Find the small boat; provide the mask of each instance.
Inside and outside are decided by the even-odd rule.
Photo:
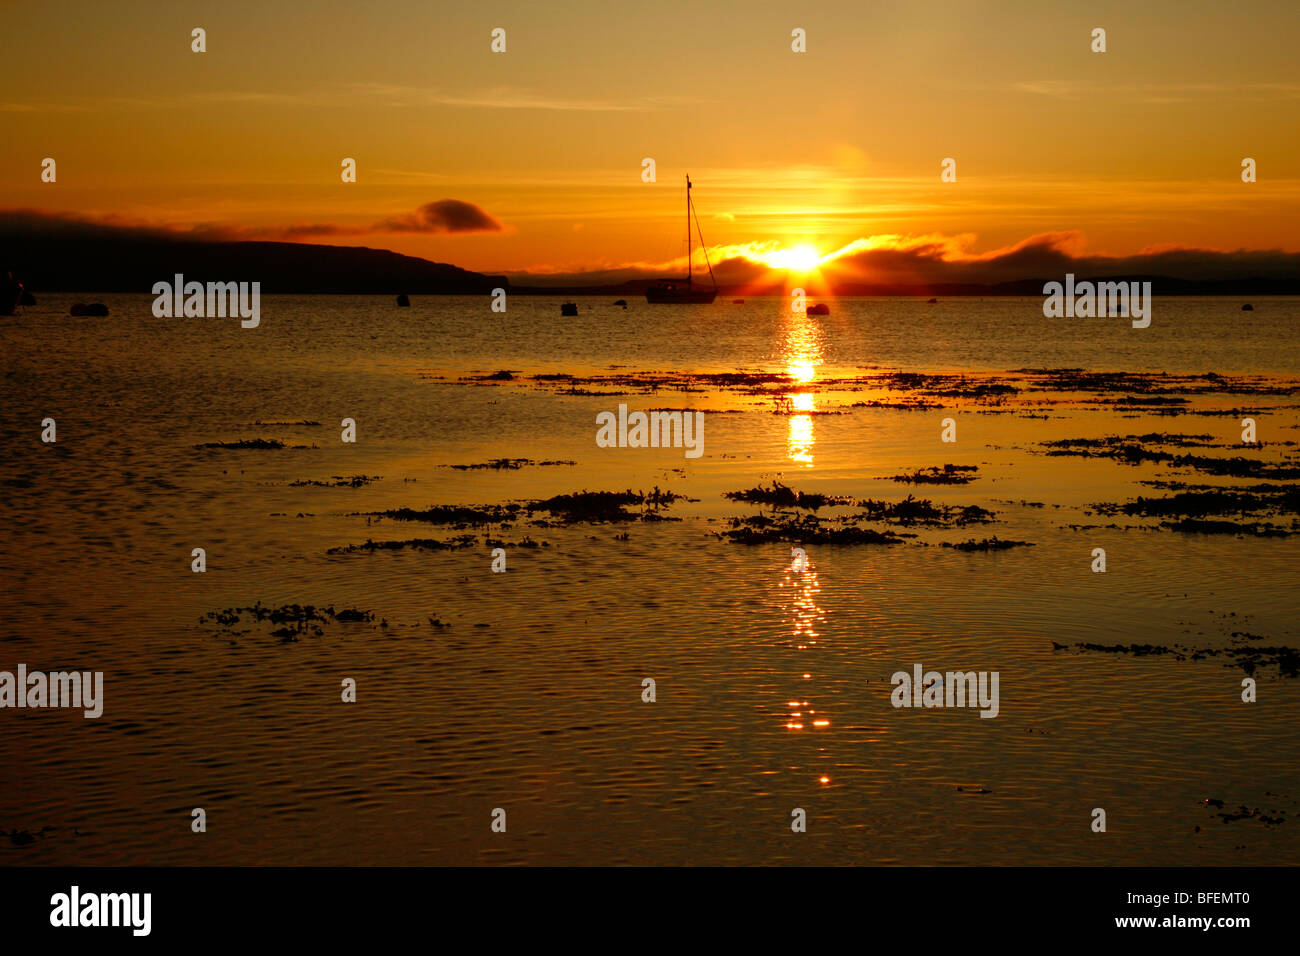
[[[399,294],[396,298],[396,304],[400,307],[409,307],[410,303],[409,298],[406,294]]]
[[[561,316],[570,316],[570,317],[578,315],[578,306],[574,303],[563,303],[561,306]]]
[[[806,315],[829,315],[830,311],[828,305],[821,303],[817,303],[806,308]]]
[[[0,281],[0,315],[12,315],[23,296],[24,291],[21,283],[17,281],[12,272],[8,272],[6,278]]]
[[[697,216],[695,216],[691,194],[692,183],[687,175],[686,206],[688,253],[687,258],[688,273],[684,280],[674,279],[661,279],[646,290],[646,302],[653,304],[708,304],[713,302],[718,291],[700,229]],[[712,288],[708,289],[693,286],[692,259],[692,241],[691,222],[693,217],[699,234],[700,246],[704,247]]]

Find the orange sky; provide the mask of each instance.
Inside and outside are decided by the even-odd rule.
[[[303,4],[226,0],[220,3],[0,2],[10,42],[0,70],[2,208],[24,207],[188,228],[205,223],[267,237],[288,226],[331,226],[350,234],[315,240],[385,248],[485,271],[572,271],[668,261],[682,252],[682,176],[690,172],[708,243],[782,248],[809,242],[823,253],[878,235],[953,237],[968,252],[987,252],[1044,232],[1080,232],[1087,251],[1128,254],[1156,245],[1300,250],[1300,4],[1293,2],[907,2],[591,4],[587,2],[444,4],[425,2],[322,2]],[[473,203],[503,225],[495,233],[433,234],[375,228],[441,198]],[[1257,159],[1259,182],[1242,184],[1239,164],[1247,156]],[[340,182],[340,160],[357,159],[359,183]],[[56,158],[58,182],[40,183],[41,159]],[[957,183],[940,183],[942,158],[957,159]],[[208,52],[190,52],[190,30],[206,28]],[[641,158],[656,158],[658,183],[641,182]],[[1090,52],[1092,28],[1107,29],[1107,53]],[[489,50],[493,27],[507,30],[507,53]],[[794,27],[806,29],[808,53],[790,52]]]

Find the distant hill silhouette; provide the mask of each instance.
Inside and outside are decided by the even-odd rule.
[[[385,250],[280,242],[210,242],[147,238],[92,238],[12,235],[0,237],[0,269],[11,269],[32,292],[150,292],[154,283],[182,273],[187,281],[260,281],[263,294],[296,293],[387,294],[485,294],[498,287],[509,288],[508,280]]]
[[[154,283],[182,273],[187,281],[260,281],[262,294],[487,294],[496,288],[505,288],[513,295],[604,295],[640,298],[653,280],[646,277],[611,283],[609,275],[592,276],[588,285],[581,274],[540,278],[537,285],[513,285],[506,276],[481,274],[450,265],[379,249],[265,241],[216,242],[137,235],[98,236],[7,233],[0,229],[0,274],[11,269],[31,292],[150,292]],[[888,284],[838,280],[830,290],[809,290],[810,294],[946,297],[1017,295],[1041,295],[1045,281],[1062,281],[1062,273],[1038,278],[986,284],[972,283]],[[1077,280],[1152,281],[1154,295],[1218,295],[1251,296],[1300,294],[1300,279],[1273,276],[1198,280],[1155,275],[1101,275],[1079,272]],[[773,272],[743,283],[720,282],[719,291],[722,296],[786,295],[786,275]]]

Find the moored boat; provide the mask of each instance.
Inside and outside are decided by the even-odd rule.
[[[4,279],[0,281],[0,315],[12,315],[16,307],[22,299],[24,291],[22,284],[14,277],[13,273],[9,272]]]
[[[666,279],[660,280],[646,290],[646,301],[652,304],[708,304],[713,302],[717,294],[717,285],[713,275],[707,252],[699,226],[698,219],[695,215],[691,193],[692,185],[687,175],[686,209],[687,225],[687,275],[684,280],[678,279]],[[700,240],[700,245],[704,250],[712,288],[706,288],[694,285],[692,263],[692,237],[691,224],[693,217]]]

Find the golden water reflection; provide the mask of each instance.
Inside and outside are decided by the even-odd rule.
[[[786,603],[787,623],[791,630],[793,648],[798,652],[806,652],[816,647],[819,637],[819,626],[825,619],[825,612],[819,605],[817,599],[821,590],[819,578],[808,557],[795,557],[780,586],[789,595]],[[793,694],[786,701],[785,727],[789,730],[796,731],[828,728],[831,724],[830,717],[819,711],[815,701],[809,693],[807,685],[803,685],[797,695]],[[811,672],[803,672],[802,677],[808,680],[811,676]]]
[[[781,410],[788,415],[787,453],[790,460],[804,467],[813,467],[814,422],[817,405],[816,381],[818,370],[823,365],[822,330],[817,320],[806,313],[786,313],[781,330],[780,354],[784,370],[793,383],[791,389],[780,397]],[[787,620],[795,653],[808,653],[816,648],[819,638],[819,626],[825,621],[825,612],[817,603],[821,588],[818,575],[807,556],[794,558],[782,582]],[[795,732],[829,729],[831,718],[820,709],[809,684],[813,673],[801,670],[800,689],[786,700],[785,729]],[[829,777],[819,777],[821,783],[829,783]]]
[[[785,370],[798,390],[782,396],[782,402],[788,415],[787,455],[791,461],[805,467],[813,467],[814,428],[814,414],[816,410],[816,391],[809,387],[815,382],[818,369],[823,361],[820,326],[815,318],[802,313],[788,313],[782,331],[781,355]]]
[[[788,419],[787,451],[790,461],[812,468],[813,463],[814,428],[812,415],[804,415],[791,415]]]

